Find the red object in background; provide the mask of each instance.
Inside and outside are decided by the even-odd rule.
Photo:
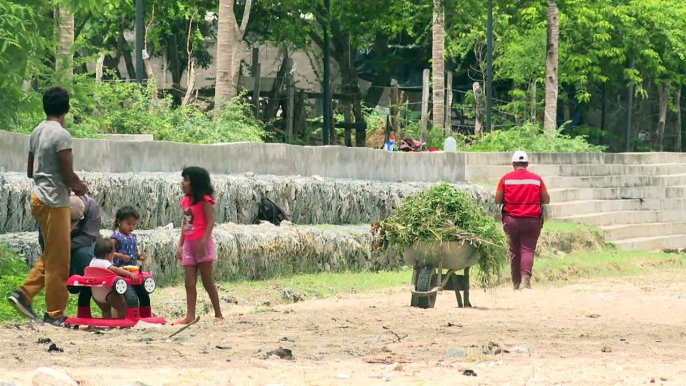
[[[133,288],[138,298],[138,307],[129,307],[125,319],[108,319],[92,317],[90,306],[82,306],[78,308],[77,317],[67,319],[64,324],[103,327],[133,327],[140,321],[153,324],[166,324],[166,319],[159,317],[153,317],[149,296],[154,290],[156,286],[155,280],[149,272],[137,272],[138,280],[122,277],[109,270],[95,267],[87,267],[84,271],[84,275],[73,275],[68,280],[68,286],[79,287],[104,287],[113,289],[117,293],[123,295],[129,287]]]
[[[429,151],[430,152],[434,152],[438,151],[438,148],[429,148],[428,152]]]

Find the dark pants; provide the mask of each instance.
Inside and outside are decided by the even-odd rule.
[[[71,256],[70,275],[83,275],[85,268],[89,266],[91,260],[94,256],[94,245],[79,248],[71,250]],[[70,293],[79,293],[78,304],[79,307],[89,306],[92,294],[89,287],[69,287]]]
[[[540,218],[519,218],[504,216],[504,231],[509,237],[511,269],[511,274],[513,283],[521,283],[522,275],[531,277],[534,260],[534,255],[538,239],[542,229],[542,222]]]

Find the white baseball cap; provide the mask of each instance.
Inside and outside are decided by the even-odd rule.
[[[512,158],[512,162],[515,163],[519,163],[521,162],[528,163],[528,156],[524,151],[518,150],[513,154]]]

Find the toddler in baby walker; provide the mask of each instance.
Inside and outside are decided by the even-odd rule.
[[[116,313],[116,318],[122,319],[126,317],[127,309],[126,297],[115,292],[113,288],[103,287],[92,287],[92,296],[96,303],[102,311],[103,318],[110,319],[112,315],[111,309],[114,308]],[[114,244],[111,239],[100,239],[95,243],[94,253],[95,257],[90,262],[90,267],[95,267],[109,270],[116,274],[124,277],[128,277],[135,281],[138,281],[138,275],[126,269],[113,265],[115,250]]]

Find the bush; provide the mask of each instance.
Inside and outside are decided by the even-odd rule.
[[[584,136],[571,137],[562,133],[563,128],[553,132],[544,132],[537,126],[529,124],[520,127],[516,127],[508,130],[499,130],[490,132],[484,135],[480,138],[470,137],[465,144],[461,146],[461,151],[482,152],[512,152],[518,150],[524,150],[530,152],[565,152],[570,153],[603,152],[606,148],[602,146],[590,144]],[[469,143],[470,138],[472,142]]]
[[[206,112],[198,105],[188,105],[174,108],[171,96],[155,101],[157,90],[153,85],[143,89],[138,83],[112,82],[97,85],[89,77],[77,76],[71,91],[72,97],[72,113],[68,116],[74,121],[69,123],[68,128],[75,138],[92,138],[107,134],[152,134],[156,140],[205,144],[225,142],[263,142],[265,135],[265,131],[253,114],[250,106],[238,96],[224,104],[218,112]],[[26,115],[22,121],[14,130],[19,132],[30,133],[34,126],[43,119],[41,111]]]

